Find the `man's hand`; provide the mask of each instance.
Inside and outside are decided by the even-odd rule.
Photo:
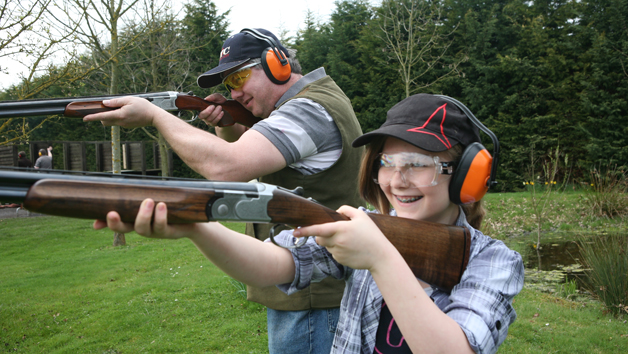
[[[216,126],[225,115],[229,116],[229,113],[223,110],[222,106],[211,105],[204,110],[198,113],[199,118],[203,121],[210,126]],[[222,104],[226,102],[226,98],[220,94],[216,93],[210,95],[205,98],[206,101],[213,102],[218,104]]]
[[[235,142],[249,129],[243,125],[237,124],[225,127],[218,127],[217,125],[224,116],[230,117],[229,113],[224,110],[222,106],[216,106],[212,105],[207,107],[206,109],[199,113],[199,118],[205,122],[209,126],[215,127],[216,135],[227,142]],[[220,94],[216,93],[206,97],[205,100],[219,104],[226,102],[226,98]]]
[[[169,114],[169,113],[154,105],[144,98],[129,96],[107,100],[103,100],[103,105],[110,107],[119,107],[119,109],[95,114],[91,114],[84,117],[82,121],[96,121],[100,120],[104,126],[121,126],[127,128],[133,128],[153,125],[153,119],[160,111]]]

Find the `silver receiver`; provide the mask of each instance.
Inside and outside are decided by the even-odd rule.
[[[176,111],[180,109],[176,105],[176,100],[178,96],[178,93],[173,91],[167,91],[168,96],[164,96],[156,97],[150,99],[153,104],[167,111]]]
[[[268,203],[273,197],[273,193],[279,187],[262,183],[250,183],[257,188],[257,193],[233,190],[220,190],[222,196],[211,202],[211,218],[215,220],[225,221],[254,222],[269,223],[272,219],[268,216],[267,209]],[[301,247],[306,243],[309,236],[294,240],[294,245],[282,245],[275,241],[275,230],[279,224],[272,226],[269,236],[272,243],[280,247],[290,249]],[[288,191],[297,194],[302,194],[302,189],[297,188],[293,191]]]
[[[257,189],[257,193],[234,190],[223,190],[219,192],[223,195],[211,203],[211,213],[212,219],[224,221],[255,222],[267,223],[272,219],[268,216],[267,209],[268,202],[273,198],[273,192],[278,187],[261,183],[252,183]]]

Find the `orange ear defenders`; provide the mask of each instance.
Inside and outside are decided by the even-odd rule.
[[[261,65],[268,78],[275,84],[284,84],[288,82],[291,76],[291,67],[286,56],[279,48],[279,46],[273,38],[265,35],[256,30],[248,28],[244,28],[241,32],[245,32],[250,34],[259,40],[264,41],[270,46],[262,51],[261,58]]]
[[[458,205],[472,203],[480,200],[487,192],[492,185],[496,184],[495,177],[499,151],[499,142],[495,134],[483,125],[473,114],[468,108],[458,101],[448,96],[435,95],[455,105],[464,112],[471,122],[490,137],[493,142],[493,157],[482,144],[475,142],[466,147],[457,165],[456,166],[449,185],[449,195],[452,202]]]

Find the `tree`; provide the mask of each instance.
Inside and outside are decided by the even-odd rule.
[[[364,80],[369,79],[361,76],[365,69],[364,64],[361,60],[361,54],[359,46],[359,42],[365,29],[369,28],[369,22],[373,16],[372,10],[368,2],[361,0],[344,0],[336,3],[336,9],[331,15],[329,48],[327,56],[327,64],[328,74],[335,80],[338,85],[350,99],[364,96]]]
[[[445,56],[453,41],[451,37],[457,28],[457,24],[443,32],[443,10],[441,2],[436,2],[417,0],[385,0],[377,11],[376,34],[384,44],[385,53],[391,59],[397,63],[397,71],[405,91],[405,97],[421,91],[448,76],[458,74],[457,67],[463,59],[451,60],[446,60]],[[438,67],[447,69],[436,76],[433,75]]]
[[[210,0],[193,0],[193,2],[185,5],[185,9],[186,13],[182,21],[182,36],[188,44],[190,65],[189,72],[196,74],[187,78],[182,89],[187,90],[193,88],[202,92],[200,95],[208,94],[214,92],[215,90],[202,91],[196,84],[196,77],[200,74],[218,65],[218,62],[223,43],[229,36],[228,28],[229,24],[227,20],[230,10],[223,13],[219,14],[215,4]]]
[[[582,3],[582,14],[580,18],[580,30],[577,34],[584,47],[582,58],[588,70],[579,72],[574,79],[583,84],[583,89],[579,92],[580,108],[584,116],[577,126],[587,139],[583,145],[585,152],[585,165],[589,168],[598,163],[610,163],[628,167],[628,73],[626,65],[628,57],[628,2],[624,0],[589,0]]]
[[[308,73],[320,67],[329,67],[327,56],[331,46],[330,26],[327,24],[323,24],[319,21],[315,19],[314,13],[309,9],[306,14],[305,23],[305,28],[298,31],[295,41],[295,47],[303,72]]]
[[[175,17],[168,9],[162,9],[158,7],[154,0],[150,0],[145,3],[143,18],[149,21],[132,25],[123,33],[125,37],[136,37],[135,33],[148,33],[143,36],[139,36],[133,48],[121,54],[122,72],[125,79],[120,81],[120,86],[131,92],[152,92],[169,90],[174,91],[180,91],[189,74],[191,64],[188,45],[180,34],[182,29]],[[158,143],[159,149],[162,176],[169,176],[168,155],[169,146],[161,134],[148,126],[141,129],[151,138]]]
[[[582,159],[585,136],[578,128],[578,123],[582,118],[578,102],[579,92],[582,88],[576,77],[580,72],[587,71],[587,64],[582,60],[583,46],[577,39],[578,28],[578,9],[574,1],[546,1],[528,2],[520,0],[502,0],[484,1],[468,0],[464,2],[447,2],[449,18],[461,19],[454,45],[456,51],[464,51],[469,59],[458,67],[463,77],[447,79],[437,85],[442,92],[455,97],[466,104],[485,125],[495,132],[500,139],[501,151],[497,190],[511,190],[521,187],[532,144],[544,152],[558,145],[574,160]],[[558,170],[559,176],[565,172]]]
[[[161,10],[157,13],[154,1],[149,2],[149,6],[145,6],[147,13],[143,18],[152,19],[144,25],[152,28],[144,29],[139,26],[131,26],[131,31],[142,31],[148,33],[137,42],[135,48],[128,52],[128,60],[126,60],[125,71],[129,77],[133,77],[134,92],[140,91],[161,91],[165,90],[188,91],[193,87],[198,88],[196,81],[197,74],[205,71],[210,67],[216,66],[223,41],[228,37],[225,14],[219,15],[213,2],[206,0],[195,0],[194,4],[186,4],[185,9],[186,13],[182,21],[175,21],[175,15]],[[168,176],[167,153],[170,148],[159,132],[148,128],[142,128],[145,133],[157,142],[159,146],[162,176]],[[211,89],[203,93],[211,93]]]
[[[126,16],[132,16],[137,15],[132,10],[139,0],[108,0],[97,3],[90,0],[65,0],[61,7],[68,21],[67,26],[76,27],[76,39],[86,47],[92,50],[91,58],[94,62],[93,66],[105,69],[108,87],[108,94],[114,95],[119,93],[119,84],[121,63],[120,62],[120,54],[134,45],[135,40],[146,33],[138,32],[135,37],[125,38],[120,37],[120,24]],[[112,152],[112,173],[121,173],[120,126],[111,126]],[[116,233],[114,237],[114,245],[125,245],[124,235]]]
[[[73,82],[82,78],[89,72],[80,71],[74,63],[76,56],[70,42],[77,27],[59,28],[54,21],[47,16],[51,10],[51,0],[29,0],[18,2],[5,0],[0,10],[0,31],[4,34],[0,40],[0,58],[17,64],[26,70],[20,74],[21,82],[5,90],[0,97],[3,100],[20,100],[42,96],[45,91],[58,84]],[[28,139],[29,135],[53,117],[50,117],[31,125],[29,120],[24,118],[13,118],[4,120],[0,124],[1,145]],[[62,67],[57,66],[51,61],[61,53],[65,53],[64,61],[69,63]],[[9,74],[9,70],[20,70],[16,68],[11,68],[0,64],[0,74]]]

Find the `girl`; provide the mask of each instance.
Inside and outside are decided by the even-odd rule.
[[[465,148],[480,140],[478,129],[451,100],[441,96],[421,94],[406,98],[391,109],[382,127],[353,141],[353,147],[368,144],[361,168],[359,186],[363,198],[383,213],[414,219],[468,227],[472,239],[469,263],[459,283],[449,292],[434,288],[416,278],[402,257],[366,214],[366,209],[356,209],[345,206],[337,210],[351,220],[305,227],[280,233],[274,238],[285,245],[294,244],[295,237],[312,236],[304,246],[289,250],[236,233],[217,223],[185,225],[167,225],[166,204],[145,200],[133,225],[123,224],[116,212],[108,213],[107,222],[95,221],[96,230],[107,226],[117,232],[137,231],[140,235],[162,238],[190,238],[204,255],[233,278],[254,286],[276,285],[283,291],[290,294],[328,276],[346,280],[347,284],[343,297],[332,353],[494,353],[506,337],[508,326],[517,318],[511,302],[523,286],[523,263],[519,254],[509,249],[502,243],[482,234],[479,229],[484,213],[480,200],[461,206],[451,201],[449,189],[451,178]]]

